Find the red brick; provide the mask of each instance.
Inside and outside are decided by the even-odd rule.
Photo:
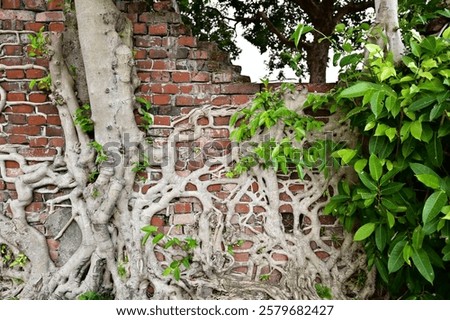
[[[260,84],[225,84],[224,86],[223,84],[221,89],[222,93],[231,94],[255,94],[260,91]]]
[[[26,157],[50,157],[56,155],[57,153],[56,149],[42,148],[27,148],[19,150],[19,154],[20,154]]]
[[[138,60],[136,64],[138,69],[143,70],[141,69],[145,69],[149,70],[153,69],[153,61],[149,60]]]
[[[138,50],[136,50],[134,54],[134,59],[138,60],[141,59],[145,59],[147,56],[147,51],[142,49]]]
[[[153,60],[153,62],[152,69],[159,70],[175,70],[176,68],[175,63],[174,61],[166,60]]]
[[[291,205],[287,204],[284,204],[280,206],[279,211],[279,212],[284,213],[292,213],[293,211],[293,209]]]
[[[5,57],[0,60],[1,62],[1,64],[3,64],[7,66],[22,65],[22,58],[18,57]],[[7,84],[8,83],[2,83],[3,86]],[[6,91],[6,88],[5,89]]]
[[[30,212],[37,212],[41,211],[44,207],[44,204],[41,202],[33,202],[31,203],[25,207],[25,211]]]
[[[40,134],[41,132],[41,128],[38,126],[12,126],[10,131],[12,135],[13,134],[26,135],[31,135],[35,136]]]
[[[26,99],[25,93],[21,92],[8,92],[7,95],[7,101],[13,101],[17,102],[18,101],[25,101]]]
[[[206,129],[205,131],[205,135],[214,138],[225,138],[229,137],[229,130],[227,129]]]
[[[187,183],[185,189],[185,191],[196,191],[198,190],[196,186],[195,185],[191,183]]]
[[[49,115],[48,117],[47,115],[47,123],[53,125],[61,125],[61,120],[59,116],[53,116]]]
[[[49,248],[49,250],[58,250],[60,245],[60,242],[57,240],[51,239],[47,239],[47,244]]]
[[[174,212],[177,213],[188,213],[192,212],[192,208],[191,203],[176,203],[174,207]]]
[[[320,215],[319,218],[320,223],[323,225],[334,225],[335,221],[336,223],[336,218],[332,216],[326,215]]]
[[[39,32],[43,26],[45,31],[45,25],[44,23],[28,22],[26,23],[25,24],[25,30],[30,30],[32,31]]]
[[[209,123],[209,119],[206,117],[202,117],[198,119],[197,122],[198,125],[208,125]]]
[[[45,137],[37,137],[35,138],[31,138],[29,143],[30,147],[43,147],[47,145],[48,141],[49,140]]]
[[[56,106],[50,104],[48,105],[42,105],[37,107],[38,111],[38,112],[48,114],[58,114],[58,110]]]
[[[155,125],[170,126],[171,122],[171,117],[169,116],[155,116],[154,119],[154,123]]]
[[[44,70],[38,69],[29,69],[27,70],[26,71],[26,78],[35,79],[39,79],[45,77],[46,73]]]
[[[6,189],[6,184],[5,182],[0,180],[0,190],[2,190]],[[0,197],[0,201],[4,202],[3,201],[1,195]]]
[[[172,74],[172,78],[173,82],[177,83],[184,82],[189,82],[191,81],[191,77],[190,72],[173,72]]]
[[[260,206],[254,206],[253,208],[253,212],[255,213],[259,213],[266,212],[266,209],[264,207]]]
[[[33,125],[42,125],[46,123],[47,121],[45,117],[44,116],[34,115],[33,115],[28,117],[28,124]]]
[[[42,11],[46,10],[46,5],[45,0],[24,0],[24,2],[25,8],[30,10],[37,11]]]
[[[22,0],[3,0],[1,5],[3,9],[20,9],[21,1]]]
[[[245,262],[249,260],[249,253],[245,252],[235,252],[234,255],[234,260],[240,262]]]
[[[231,98],[231,103],[234,105],[241,105],[246,104],[252,99],[247,95],[233,95]]]
[[[218,126],[227,126],[229,125],[230,117],[228,116],[219,116],[214,118],[214,124]]]
[[[200,50],[191,50],[189,54],[189,59],[198,60],[207,60],[209,55],[208,51]]]
[[[155,215],[155,216],[152,217],[150,221],[150,224],[157,227],[160,227],[165,225],[164,218]]]
[[[160,24],[150,25],[148,28],[148,33],[151,35],[160,36],[167,35],[168,31],[168,28],[166,23],[164,23]]]
[[[13,144],[26,144],[28,143],[26,135],[9,135],[8,138],[8,143]]]
[[[26,124],[27,122],[26,116],[22,114],[10,114],[8,117],[8,122],[12,124]]]
[[[226,72],[228,73],[214,73],[213,76],[212,82],[215,83],[228,83],[233,81],[233,74],[230,72]]]
[[[272,255],[272,259],[274,259],[276,261],[288,261],[288,256],[284,254],[274,253]]]
[[[136,37],[135,44],[136,47],[161,47],[162,43],[162,41],[160,37],[152,37],[146,36],[142,36],[140,37]]]
[[[64,8],[64,0],[52,0],[47,3],[47,10],[51,11],[56,10],[63,10]]]
[[[134,23],[133,26],[133,33],[136,34],[146,34],[147,32],[147,25],[144,23]]]
[[[34,110],[34,106],[28,105],[17,105],[9,107],[11,108],[11,112],[16,113],[32,113]]]
[[[152,103],[155,105],[167,105],[171,103],[171,96],[166,94],[161,94],[159,95],[153,95],[152,98]]]
[[[50,22],[61,21],[65,21],[64,13],[59,11],[48,11],[46,12],[41,12],[36,14],[36,22]]]
[[[151,71],[150,74],[150,79],[157,82],[161,82],[166,83],[170,81],[170,74],[169,72],[161,71]]]
[[[179,92],[179,87],[178,85],[170,84],[164,84],[166,85],[162,85],[161,88],[162,92],[168,94],[178,94]]]
[[[65,27],[64,23],[60,22],[51,22],[49,25],[49,31],[54,32],[63,32],[65,31]]]
[[[197,39],[194,37],[186,36],[182,36],[178,38],[178,45],[182,46],[191,47],[196,47],[197,45]]]
[[[211,73],[202,71],[200,72],[194,72],[191,77],[192,82],[209,82],[210,80],[210,74]]]
[[[192,96],[184,95],[180,95],[176,97],[176,105],[179,106],[189,106],[194,105],[194,99]]]
[[[59,127],[47,127],[46,130],[46,135],[49,136],[63,136],[63,130]]]
[[[235,212],[240,213],[249,213],[250,209],[248,204],[236,204],[235,207]]]
[[[221,191],[222,189],[222,185],[220,184],[212,184],[207,187],[207,190],[210,192],[214,192]]]
[[[230,96],[214,96],[212,100],[212,104],[217,106],[228,105],[229,105],[231,101]]]
[[[4,51],[7,56],[21,56],[23,53],[23,47],[20,45],[5,45],[4,47]]]
[[[6,77],[10,79],[23,79],[25,76],[25,74],[23,70],[17,69],[13,69],[11,70],[6,70]]]
[[[322,251],[316,251],[315,253],[317,257],[318,257],[322,260],[325,260],[330,257],[330,254],[326,253],[328,252]]]
[[[188,85],[184,85],[180,86],[180,92],[183,94],[188,94],[192,93],[193,89],[193,85],[191,84],[186,84]]]
[[[163,49],[149,49],[148,54],[149,58],[156,59],[163,59],[168,57],[168,53],[167,50]]]
[[[39,93],[30,93],[28,97],[28,100],[31,102],[38,103],[42,103],[46,101],[47,101],[47,94]]]

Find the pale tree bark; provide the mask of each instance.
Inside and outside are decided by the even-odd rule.
[[[395,63],[399,63],[405,52],[405,47],[402,40],[401,31],[399,27],[398,16],[398,0],[375,0],[375,7],[376,17],[375,26],[380,27],[385,36],[385,37],[381,34],[375,35],[378,45],[386,51],[392,52]]]

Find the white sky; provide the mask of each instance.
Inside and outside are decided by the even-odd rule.
[[[236,40],[237,42],[237,46],[243,51],[240,55],[233,63],[242,67],[242,75],[250,76],[252,82],[260,82],[260,79],[265,78],[269,76],[269,80],[278,82],[277,77],[278,72],[274,72],[271,76],[265,63],[268,59],[269,53],[261,54],[257,48],[245,39],[239,33]],[[327,82],[337,82],[337,76],[338,68],[332,66],[327,68]],[[287,79],[297,82],[297,78],[292,70],[288,67],[285,67],[284,72]],[[301,82],[307,82],[306,78]]]

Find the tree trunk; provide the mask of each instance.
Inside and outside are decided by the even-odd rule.
[[[323,41],[320,43],[314,44],[307,49],[307,63],[310,76],[309,83],[326,83],[326,72],[328,64],[328,57],[329,49],[330,45],[328,41]]]

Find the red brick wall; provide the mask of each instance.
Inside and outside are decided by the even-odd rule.
[[[207,106],[235,106],[247,104],[261,88],[260,84],[250,83],[249,78],[240,74],[240,67],[231,64],[229,56],[212,43],[198,41],[182,23],[179,15],[173,11],[166,1],[156,2],[152,12],[139,13],[146,4],[121,1],[119,6],[128,12],[128,17],[133,23],[135,57],[138,75],[141,81],[137,94],[151,101],[155,115],[154,124],[149,133],[156,139],[166,139],[178,118],[195,108]],[[28,35],[38,31],[43,27],[45,31],[64,31],[63,0],[54,0],[48,3],[43,0],[0,0],[0,80],[2,99],[6,97],[6,105],[0,115],[0,145],[10,144],[18,148],[20,154],[32,162],[50,160],[64,147],[64,138],[57,110],[50,100],[47,92],[29,86],[31,80],[47,76],[48,61],[43,58],[31,58],[27,55],[29,44]],[[170,222],[156,214],[151,223],[163,227],[169,224],[184,225],[193,223],[190,212],[199,210],[198,200],[188,197],[179,199],[170,205],[173,215]],[[229,116],[219,116],[213,119],[199,118],[197,125],[204,127],[206,137],[226,150],[230,144],[228,123]],[[5,161],[5,168],[0,168],[0,203],[17,197],[14,185],[10,179],[21,174],[18,164],[13,161]],[[60,194],[47,190],[35,193],[35,201],[28,208],[31,223],[45,233],[43,222],[48,212],[45,201]],[[244,197],[232,208],[223,208],[219,210],[233,210],[238,214],[244,214],[250,211],[257,212],[261,207],[251,206]],[[206,190],[219,199],[226,198],[229,193],[228,186],[223,184],[212,184]],[[194,171],[204,164],[200,161],[190,160],[177,163],[179,173]],[[235,261],[240,262],[248,260],[247,249],[252,245],[248,243],[236,248]],[[286,194],[279,212],[288,220],[291,211],[290,198]],[[51,239],[52,235],[48,235],[53,257],[57,258],[58,242]],[[320,218],[324,226],[333,226],[334,219]],[[137,184],[143,193],[153,186],[148,184]],[[301,192],[301,185],[293,184],[291,192]],[[326,259],[327,253],[318,249],[316,254]],[[188,184],[185,191],[196,190],[196,185]],[[245,266],[237,266],[238,272],[248,272]],[[273,259],[285,261],[288,257],[280,255]],[[310,90],[319,90],[323,88],[311,87]]]

